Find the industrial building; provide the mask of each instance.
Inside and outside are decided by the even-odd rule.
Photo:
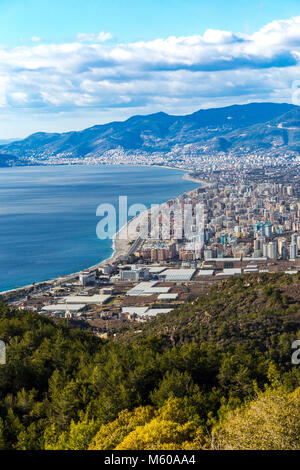
[[[149,269],[144,267],[141,267],[135,265],[131,266],[131,269],[128,269],[126,265],[125,269],[121,268],[120,271],[120,277],[122,281],[131,281],[133,282],[141,280],[145,280],[149,279]]]
[[[201,269],[203,270],[199,270],[198,275],[199,276],[212,276],[214,274],[214,270],[212,269]]]
[[[42,308],[42,312],[53,313],[57,313],[61,312],[66,313],[66,312],[77,313],[83,310],[86,306],[85,304],[81,304],[77,303],[79,304],[54,304],[45,306]]]
[[[158,295],[158,300],[173,300],[177,299],[178,295],[178,293],[165,293],[167,294],[162,294]]]
[[[225,269],[224,267],[223,272],[215,274],[217,275],[215,276],[228,276],[237,275],[241,274],[241,269],[239,268],[231,268]]]
[[[171,287],[156,287],[157,283],[157,281],[152,281],[148,282],[144,282],[140,283],[136,286],[129,290],[126,294],[128,296],[134,296],[145,295],[147,296],[157,294],[165,294],[169,292],[170,288]]]
[[[102,304],[106,302],[107,300],[111,298],[111,295],[105,295],[99,294],[101,295],[85,296],[69,296],[64,299],[67,304],[83,304],[87,305],[98,304]]]
[[[146,316],[156,317],[158,314],[164,314],[168,313],[173,310],[171,309],[173,308],[152,309],[154,308],[144,307],[123,307],[122,309],[122,313],[127,313],[131,315]]]
[[[164,271],[159,275],[159,278],[164,280],[168,282],[187,282],[191,280],[196,271],[195,269],[168,269]]]
[[[166,270],[166,268],[161,266],[151,266],[149,270],[149,274],[153,276],[153,275],[157,275],[161,273]]]
[[[96,279],[96,271],[83,271],[79,276],[79,281],[82,286],[88,285],[94,283]]]

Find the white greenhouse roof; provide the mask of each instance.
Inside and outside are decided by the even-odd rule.
[[[108,300],[111,296],[109,295],[94,295],[92,296],[69,296],[64,299],[66,303],[75,304],[79,303],[80,304],[101,304]]]
[[[150,268],[149,271],[150,274],[159,274],[166,270],[166,268],[164,267],[158,266],[154,266]]]
[[[164,278],[165,276],[166,281],[189,281],[193,276],[196,270],[194,269],[167,269],[163,274]]]
[[[137,314],[135,315],[142,316],[155,316],[159,314],[163,314],[168,313],[173,310],[169,308],[156,309],[152,309],[148,307],[123,307],[122,309],[122,313]]]
[[[215,276],[229,276],[241,274],[241,269],[239,268],[227,268],[229,269],[224,269],[223,272],[215,274],[217,275]]]
[[[53,305],[44,306],[42,309],[42,311],[53,312],[64,312],[68,311],[77,312],[81,310],[85,307],[85,304],[75,304],[77,305],[71,304],[51,304]]]
[[[203,270],[199,270],[198,276],[212,276],[214,274],[214,270],[205,269]]]
[[[158,295],[158,299],[161,300],[174,300],[178,297],[178,293],[165,293],[167,294],[162,294]]]

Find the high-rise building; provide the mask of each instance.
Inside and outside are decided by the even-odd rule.
[[[272,225],[270,223],[266,223],[264,227],[264,232],[266,237],[271,237],[272,235]]]
[[[283,260],[286,260],[288,257],[288,251],[286,247],[284,245],[282,248],[281,256]]]
[[[159,248],[158,251],[158,261],[161,262],[165,261],[167,258],[168,253],[166,249],[164,248]]]
[[[291,244],[295,244],[297,245],[298,234],[296,233],[294,234],[292,234],[291,239]]]
[[[263,257],[266,257],[264,258],[268,257],[268,244],[264,243],[263,246]]]
[[[285,238],[279,238],[278,241],[278,252],[281,257],[282,255],[282,249],[286,240]]]
[[[277,258],[277,243],[275,242],[269,242],[268,247],[267,254],[268,252],[268,258],[275,259]]]
[[[156,248],[152,248],[151,251],[151,262],[155,262],[158,261],[158,249]]]
[[[169,246],[169,256],[171,259],[174,258],[177,252],[176,243],[171,243]]]
[[[290,247],[290,259],[292,260],[296,259],[297,253],[297,245],[295,244],[291,244]]]
[[[226,233],[222,233],[220,236],[220,240],[222,245],[225,246],[226,246],[227,242],[227,237]]]
[[[259,222],[257,225],[257,230],[260,235],[263,236],[265,235],[265,229],[264,224],[263,222]]]
[[[254,226],[254,233],[259,232],[260,228],[260,223],[255,223]]]
[[[260,243],[259,239],[255,239],[254,242],[254,249],[255,251],[260,250]]]

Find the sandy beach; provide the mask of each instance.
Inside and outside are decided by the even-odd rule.
[[[94,267],[100,267],[107,264],[116,262],[125,257],[136,250],[132,250],[138,245],[139,237],[137,234],[136,227],[140,226],[140,231],[137,233],[142,233],[146,228],[146,224],[148,221],[148,216],[149,210],[148,210],[139,214],[135,217],[131,219],[114,235],[113,240],[113,249],[114,251],[111,257],[103,261]],[[203,187],[209,187],[212,185],[207,181],[191,177],[188,173],[183,175],[183,179],[185,179],[197,183]],[[167,203],[169,201],[165,201],[161,204],[160,204],[157,210]],[[187,194],[188,195],[195,190],[190,191],[182,194]]]
[[[196,178],[192,176],[188,173],[186,173],[183,177],[183,179],[197,183],[201,184],[201,187],[210,187],[212,184],[202,179]]]

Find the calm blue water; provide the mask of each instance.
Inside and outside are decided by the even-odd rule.
[[[52,166],[46,167],[0,168],[0,291],[13,288],[75,272],[93,265],[109,257],[112,253],[112,240],[99,240],[96,235],[96,226],[100,219],[96,214],[97,206],[102,203],[113,203],[117,208],[119,195],[128,195],[128,204],[142,203],[149,207],[153,203],[159,203],[196,187],[196,184],[182,179],[183,172],[163,168],[112,166]]]

